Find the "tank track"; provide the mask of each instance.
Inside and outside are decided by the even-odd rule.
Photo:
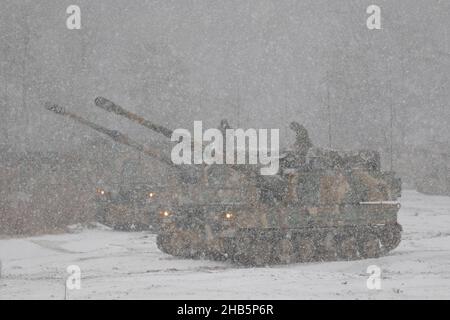
[[[396,248],[400,244],[402,227],[396,223],[382,226],[350,226],[330,228],[292,229],[286,231],[271,229],[260,230],[250,229],[244,229],[239,231],[236,237],[223,240],[224,252],[212,250],[201,245],[201,241],[192,242],[190,237],[172,232],[158,235],[157,240],[158,248],[165,253],[184,258],[197,258],[204,257],[216,260],[230,260],[237,264],[247,266],[259,266],[302,262],[325,261],[352,260],[376,258],[386,254]]]

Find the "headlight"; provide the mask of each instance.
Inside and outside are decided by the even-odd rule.
[[[170,216],[171,214],[172,213],[167,210],[164,210],[160,212],[161,217],[166,218]]]
[[[149,194],[148,192],[148,196],[150,199],[154,198],[156,194],[152,192],[150,192]]]
[[[227,220],[230,220],[234,219],[234,214],[232,212],[228,212],[224,214],[224,218]]]
[[[105,195],[106,194],[105,190],[101,189],[102,188],[97,188],[96,193],[97,191],[97,194],[101,195]]]

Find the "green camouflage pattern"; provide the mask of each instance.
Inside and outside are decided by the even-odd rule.
[[[273,176],[259,176],[255,166],[223,165],[176,166],[157,150],[142,146],[125,135],[94,124],[55,105],[48,105],[47,109],[68,117],[108,136],[119,143],[125,144],[171,167],[179,173],[178,179],[168,180],[165,187],[159,192],[155,205],[158,217],[158,230],[157,245],[162,251],[176,256],[189,257],[205,256],[220,259],[230,259],[238,263],[249,265],[259,265],[300,261],[371,258],[377,257],[394,249],[400,242],[401,227],[397,222],[397,214],[400,206],[397,201],[401,193],[401,182],[394,173],[381,171],[380,156],[378,152],[367,150],[347,152],[314,148],[304,127],[296,123],[290,125],[297,135],[294,149],[286,152],[280,159],[280,169],[278,174]],[[118,106],[105,98],[98,98],[94,101],[100,107],[137,123],[166,137],[170,136],[171,130],[155,124]],[[131,218],[127,209],[120,205],[114,209],[126,220]],[[227,121],[222,121],[220,128],[229,127]]]

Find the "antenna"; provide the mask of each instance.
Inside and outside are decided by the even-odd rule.
[[[238,81],[237,96],[237,122],[239,129],[241,126],[241,121],[240,116],[241,118],[241,100],[240,89],[240,85]]]
[[[392,95],[391,93],[390,102],[390,171],[394,170],[393,169],[393,108]],[[392,86],[390,81],[390,86],[391,92],[392,94]]]
[[[288,99],[287,94],[288,96],[286,89],[287,91],[287,85],[286,83],[286,87],[284,91],[284,113],[283,120],[285,124],[285,129],[287,133],[289,125],[288,116]]]
[[[332,127],[331,123],[332,121],[332,117],[330,101],[330,97],[329,80],[329,71],[327,71],[327,79],[326,83],[327,97],[327,101],[328,119],[328,137],[329,147],[331,150],[332,146]]]

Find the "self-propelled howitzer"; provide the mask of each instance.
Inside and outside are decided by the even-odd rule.
[[[141,230],[155,227],[158,221],[158,210],[157,203],[162,200],[164,194],[165,186],[161,185],[154,181],[150,182],[150,176],[144,172],[139,173],[143,175],[139,181],[126,181],[122,175],[121,181],[118,185],[100,186],[96,186],[96,199],[97,208],[96,217],[98,221],[106,225],[115,229],[126,230]],[[175,166],[169,158],[164,153],[157,149],[142,145],[119,131],[109,129],[88,120],[78,115],[68,111],[56,104],[47,103],[45,108],[59,115],[69,118],[82,125],[90,128],[108,137],[117,143],[127,146],[161,163],[170,167],[174,172],[178,182],[172,184],[176,186],[179,185],[188,184],[197,179],[198,173],[191,168]]]
[[[216,258],[226,258],[241,264],[256,265],[301,261],[372,258],[388,253],[400,243],[401,227],[397,222],[397,214],[400,206],[396,199],[400,196],[400,180],[391,172],[381,172],[379,153],[372,151],[343,152],[313,148],[308,139],[306,129],[296,123],[291,126],[298,134],[297,149],[287,152],[281,159],[282,167],[278,174],[270,177],[263,177],[247,166],[219,165],[201,166],[202,177],[188,186],[171,188],[160,208],[161,225],[157,239],[158,246],[162,251],[176,256],[191,257],[206,256]],[[105,98],[96,98],[96,105],[133,121],[169,138],[173,131],[157,125],[118,106]]]

